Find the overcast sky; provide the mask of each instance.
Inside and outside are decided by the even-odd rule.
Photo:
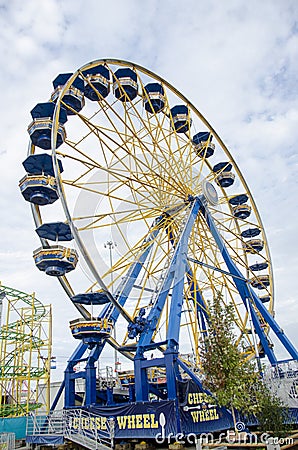
[[[68,321],[76,315],[56,280],[38,272],[33,263],[32,252],[39,244],[34,228],[29,204],[23,200],[18,188],[18,180],[25,174],[21,164],[26,156],[28,141],[27,127],[31,119],[30,111],[36,103],[48,100],[52,89],[52,81],[58,73],[72,72],[89,61],[106,57],[128,60],[144,66],[165,78],[190,99],[212,124],[229,148],[240,168],[253,194],[266,229],[273,261],[276,293],[276,318],[293,342],[298,346],[298,304],[297,285],[298,249],[297,238],[298,158],[297,154],[298,132],[298,0],[198,0],[132,0],[107,2],[102,0],[9,0],[0,2],[1,117],[0,165],[1,169],[0,198],[0,278],[2,284],[28,292],[35,291],[38,298],[44,302],[54,304],[54,352],[58,357],[58,365],[61,370],[74,345],[68,329]]]

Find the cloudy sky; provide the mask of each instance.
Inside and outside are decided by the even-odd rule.
[[[298,161],[297,147],[298,137],[298,0],[224,0],[186,0],[182,2],[174,0],[132,0],[107,2],[102,0],[7,0],[0,2],[1,106],[1,129],[0,152],[1,181],[0,186],[0,279],[3,284],[28,292],[34,291],[42,301],[54,304],[54,353],[58,358],[58,366],[61,370],[73,344],[68,329],[68,321],[74,317],[74,310],[55,280],[37,271],[32,260],[32,251],[40,244],[35,234],[29,204],[22,199],[18,187],[18,181],[24,173],[21,163],[25,158],[28,144],[27,127],[30,121],[30,111],[35,104],[48,99],[52,89],[51,83],[58,73],[72,72],[89,61],[106,57],[133,61],[157,73],[170,82],[192,101],[219,133],[235,158],[253,194],[266,229],[274,266],[277,319],[294,343],[298,345],[297,319],[298,315],[297,279],[298,255],[297,235]]]

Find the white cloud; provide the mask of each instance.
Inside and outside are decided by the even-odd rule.
[[[202,111],[228,145],[247,181],[255,198],[266,227],[275,269],[277,318],[286,330],[288,324],[293,341],[298,341],[295,325],[298,309],[296,299],[297,253],[297,216],[298,176],[297,145],[298,140],[297,109],[298,38],[296,1],[286,0],[282,2],[231,0],[223,2],[212,0],[201,2],[190,0],[183,2],[144,0],[115,1],[110,4],[102,0],[83,1],[37,0],[15,0],[1,4],[0,29],[1,71],[1,144],[0,148],[1,180],[0,188],[1,228],[0,238],[1,252],[1,278],[3,283],[30,292],[34,290],[41,300],[54,302],[54,309],[65,312],[65,316],[56,312],[54,339],[54,347],[65,333],[69,336],[67,320],[72,318],[73,306],[65,307],[66,297],[55,281],[38,272],[33,265],[31,253],[38,245],[28,204],[23,201],[18,191],[17,184],[23,173],[21,162],[25,159],[28,140],[27,127],[30,121],[30,111],[35,104],[48,99],[52,90],[52,81],[58,73],[73,71],[88,61],[104,57],[112,57],[134,61],[158,73],[179,89]]]

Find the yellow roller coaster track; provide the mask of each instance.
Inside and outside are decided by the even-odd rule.
[[[15,417],[27,414],[30,411],[42,408],[48,411],[50,400],[50,371],[52,336],[52,313],[50,305],[44,305],[36,298],[34,293],[28,294],[0,284],[0,407],[0,417]]]

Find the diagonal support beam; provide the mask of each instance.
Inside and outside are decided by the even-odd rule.
[[[138,344],[138,352],[139,356],[143,353],[146,346],[150,345],[154,333],[159,319],[164,307],[169,291],[173,285],[171,307],[167,337],[168,342],[171,341],[177,345],[179,341],[179,336],[181,316],[181,312],[183,300],[183,288],[185,272],[186,272],[188,239],[200,207],[198,200],[194,199],[192,203],[184,226],[177,244],[175,248],[167,270],[157,294],[155,302],[147,318],[147,325],[141,335]]]
[[[296,349],[284,333],[275,320],[263,304],[251,287],[248,280],[244,277],[231,258],[223,241],[216,227],[212,217],[207,207],[204,203],[203,199],[200,199],[202,213],[220,251],[246,308],[247,310],[246,298],[252,306],[252,303],[268,324],[289,354],[291,355],[294,360],[298,360],[298,353]],[[253,322],[262,344],[272,365],[278,363],[273,351],[269,346],[267,338],[263,330],[261,329],[258,317],[254,308],[251,306],[251,310]]]

